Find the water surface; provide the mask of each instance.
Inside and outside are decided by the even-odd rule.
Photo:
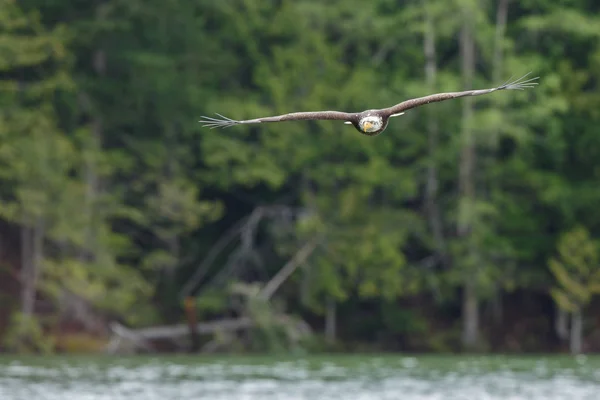
[[[5,400],[110,400],[173,400],[177,399],[246,400],[327,400],[336,399],[381,400],[600,400],[600,357],[547,357],[543,356],[515,357],[493,356],[410,356],[396,355],[374,356],[350,356],[332,355],[321,356],[273,358],[269,357],[140,356],[132,357],[0,357],[0,399]]]

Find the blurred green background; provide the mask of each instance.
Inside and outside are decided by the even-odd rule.
[[[600,245],[597,238],[600,233],[600,3],[589,0],[372,0],[281,0],[71,0],[0,0],[0,350],[21,352],[138,351],[268,352],[309,351],[372,351],[591,352],[600,350]],[[219,113],[238,120],[297,111],[327,110],[362,111],[437,92],[492,87],[530,71],[541,80],[535,90],[502,92],[423,106],[392,120],[384,134],[371,139],[336,121],[300,121],[209,130],[197,123],[201,116]]]

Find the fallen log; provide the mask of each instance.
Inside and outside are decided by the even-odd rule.
[[[162,339],[172,339],[185,336],[189,336],[189,326],[185,324],[176,324],[178,325],[158,326],[128,330],[136,335],[145,339],[153,340]],[[198,334],[207,334],[214,333],[219,330],[224,330],[228,331],[244,329],[251,327],[253,323],[251,319],[246,317],[235,319],[226,319],[215,321],[200,323],[196,324],[195,329]],[[112,323],[117,326],[123,326],[117,323]],[[113,330],[113,333],[118,333]]]
[[[189,338],[189,326],[185,324],[180,324],[168,326],[158,326],[136,329],[129,329],[116,322],[111,322],[110,327],[113,336],[109,344],[105,350],[111,353],[117,352],[123,341],[127,342],[137,348],[147,351],[153,351],[151,341],[156,340],[171,340],[175,341],[185,337]],[[198,323],[195,326],[197,334],[214,334],[220,332],[228,332],[230,333],[250,328],[256,326],[255,322],[249,317],[243,317],[235,319],[225,319],[214,321]],[[295,341],[303,336],[311,335],[311,330],[308,324],[303,321],[294,321],[289,317],[284,315],[276,318],[278,322],[287,326],[295,325],[294,334],[291,335]]]
[[[106,347],[106,351],[110,353],[115,353],[119,349],[123,347],[122,344],[124,342],[128,344],[127,348],[129,352],[137,348],[147,351],[154,351],[153,346],[142,336],[138,334],[135,330],[131,330],[116,322],[112,322],[110,325],[110,329],[114,335]]]

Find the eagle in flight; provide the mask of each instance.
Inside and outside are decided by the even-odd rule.
[[[530,73],[514,81],[508,81],[500,86],[488,89],[474,90],[433,94],[423,97],[407,100],[387,108],[366,110],[361,112],[351,113],[336,111],[296,112],[275,116],[244,120],[234,120],[217,113],[220,118],[214,118],[203,116],[201,122],[204,127],[215,128],[224,128],[242,124],[252,124],[268,122],[276,122],[302,120],[337,120],[342,121],[346,124],[351,124],[361,133],[368,136],[376,136],[385,130],[388,124],[389,118],[401,115],[407,110],[423,105],[467,96],[478,96],[501,90],[523,90],[534,86],[538,77],[525,79]]]

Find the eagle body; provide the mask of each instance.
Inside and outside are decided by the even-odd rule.
[[[376,136],[383,132],[386,128],[388,124],[389,116],[381,113],[377,110],[367,110],[358,114],[354,121],[351,121],[352,125],[361,133],[368,136]]]
[[[403,114],[407,110],[427,104],[468,96],[478,96],[502,90],[523,90],[534,86],[538,77],[525,79],[530,73],[514,81],[505,83],[497,87],[486,89],[455,92],[439,93],[407,100],[390,107],[381,109],[371,109],[360,112],[352,113],[336,111],[295,112],[281,115],[245,120],[234,120],[217,114],[220,118],[205,117],[200,121],[205,127],[214,128],[224,128],[242,124],[253,124],[269,122],[276,122],[306,120],[337,120],[352,125],[361,133],[368,136],[377,136],[387,128],[389,119]]]

